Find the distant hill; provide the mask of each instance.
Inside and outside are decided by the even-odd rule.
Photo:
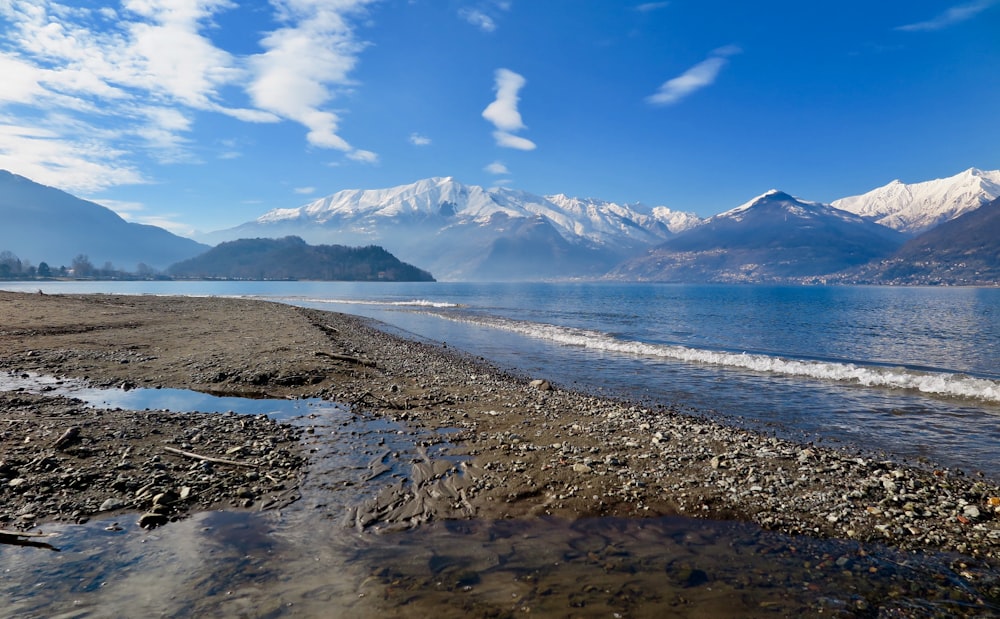
[[[794,281],[822,276],[887,256],[902,244],[905,237],[900,233],[847,212],[819,203],[802,201],[780,191],[772,190],[739,207],[708,219],[704,224],[680,234],[652,249],[642,256],[620,265],[608,276],[615,279],[674,282],[761,282]]]
[[[435,281],[430,273],[400,261],[381,247],[373,246],[355,248],[336,245],[311,246],[299,237],[291,236],[280,239],[242,239],[223,243],[199,256],[172,265],[167,272],[173,277],[265,280],[270,279],[297,279],[343,281]]]
[[[110,262],[120,269],[134,270],[140,262],[160,270],[173,263],[197,255],[209,247],[157,227],[127,222],[108,208],[73,196],[63,191],[36,183],[24,177],[0,169],[0,251],[9,251],[21,258],[37,264],[44,261],[53,266],[69,266],[77,255],[86,255],[95,266]]]
[[[845,283],[862,283],[924,285],[1000,285],[1000,197],[986,205],[940,225],[906,243],[890,256],[849,273],[844,278]]]

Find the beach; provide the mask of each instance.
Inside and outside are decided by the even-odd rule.
[[[661,407],[654,408],[560,388],[542,378],[502,372],[481,359],[436,343],[403,339],[349,315],[243,299],[99,295],[76,296],[0,293],[0,371],[80,379],[109,388],[184,388],[220,395],[279,398],[321,398],[352,407],[355,414],[387,418],[430,433],[446,432],[451,459],[416,461],[408,478],[388,486],[346,516],[358,529],[389,530],[450,518],[521,518],[541,515],[573,519],[597,516],[644,517],[676,515],[747,521],[783,533],[878,542],[904,549],[946,550],[993,561],[1000,557],[1000,489],[988,480],[959,471],[935,470],[777,439]],[[84,440],[92,433],[93,419],[66,420],[72,402],[9,392],[2,395],[7,426],[3,439],[6,458],[28,463],[53,452],[64,456],[75,448],[56,450],[52,442],[74,424]],[[285,457],[275,487],[252,490],[233,479],[234,495],[218,494],[175,513],[227,503],[232,508],[254,508],[290,489],[302,455],[284,448],[294,430],[270,424]],[[28,510],[19,487],[16,463],[8,463],[3,498],[5,527],[87,518],[98,499],[67,504],[70,514],[51,501],[52,511]],[[209,458],[235,459],[232,444],[209,439],[213,415],[200,415],[202,446],[176,438],[177,449]],[[119,411],[109,414],[128,415],[138,437],[163,433],[165,413],[141,415]],[[122,453],[89,449],[87,459],[103,458],[111,469],[121,463]],[[101,486],[101,500],[136,508],[135,504]],[[230,418],[215,415],[219,435],[233,435]],[[190,466],[198,461],[176,453],[158,454]],[[73,492],[87,493],[87,484],[79,481]],[[30,492],[32,506],[46,501]],[[14,430],[23,423],[35,436]]]

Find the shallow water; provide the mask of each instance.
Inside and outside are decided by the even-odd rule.
[[[440,458],[452,428],[414,428],[353,415],[348,409],[323,401],[225,399],[181,390],[94,390],[67,382],[7,377],[6,388],[29,388],[79,397],[97,406],[271,414],[312,429],[304,436],[313,459],[302,489],[302,499],[279,512],[207,512],[148,532],[135,526],[136,515],[44,528],[59,535],[46,540],[60,551],[0,545],[0,594],[7,600],[0,617],[224,616],[229,617],[415,617],[524,616],[594,617],[925,616],[1000,615],[1000,572],[952,555],[900,553],[880,546],[777,535],[751,525],[684,518],[486,521],[477,520],[440,522],[414,529],[375,533],[348,526],[350,509],[402,476],[419,454],[418,445],[432,444],[431,453]],[[373,458],[389,465],[379,476],[370,474]]]
[[[219,282],[2,282],[3,289],[72,293],[176,294],[251,297],[372,317],[418,336],[438,341],[561,386],[683,407],[685,413],[715,416],[799,442],[826,442],[881,458],[884,454],[928,467],[958,469],[1000,482],[1000,324],[1000,288],[801,287],[595,283],[479,283]]]

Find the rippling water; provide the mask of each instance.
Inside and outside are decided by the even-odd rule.
[[[569,386],[680,406],[696,414],[716,415],[796,440],[829,442],[870,453],[887,452],[912,461],[982,473],[1000,481],[1000,329],[1000,288],[779,287],[759,286],[700,286],[604,283],[509,284],[415,283],[396,284],[295,282],[60,282],[48,284],[0,284],[3,288],[55,292],[106,292],[249,296],[373,317],[420,336],[444,342],[510,367]]]

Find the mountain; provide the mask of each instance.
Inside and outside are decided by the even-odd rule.
[[[861,283],[927,285],[941,284],[954,285],[1000,285],[1000,197],[983,206],[942,224],[907,242],[888,258],[872,263],[846,275],[844,279],[845,283]]]
[[[905,184],[897,180],[861,195],[835,200],[831,206],[854,213],[910,235],[917,235],[945,222],[977,209],[1000,196],[1000,171],[985,171],[971,168],[952,177],[911,184]]]
[[[673,212],[663,206],[655,209],[559,196],[544,197],[506,188],[487,188],[463,184],[449,177],[425,179],[412,184],[377,190],[345,190],[297,208],[276,209],[240,226],[206,235],[203,239],[217,242],[239,238],[298,236],[311,243],[333,243],[347,245],[381,244],[403,260],[423,266],[444,279],[536,280],[549,278],[599,276],[614,265],[701,221],[694,215]]]
[[[243,239],[223,243],[198,256],[173,265],[168,270],[169,275],[177,277],[267,280],[272,279],[301,279],[343,281],[434,281],[430,274],[411,265],[402,262],[380,247],[372,246],[357,248],[325,245],[311,246],[298,237],[288,237],[281,239]]]
[[[29,260],[37,264],[44,261],[54,267],[60,265],[69,266],[77,255],[84,254],[98,267],[109,261],[120,269],[133,270],[140,263],[159,269],[205,251],[208,247],[192,240],[178,236],[158,227],[127,222],[112,211],[95,203],[80,199],[60,190],[36,183],[24,177],[0,169],[0,251],[10,251],[23,260]]]
[[[664,242],[640,257],[626,262],[611,272],[610,278],[651,281],[696,282],[759,282],[800,280],[804,278],[817,278],[888,255],[902,244],[905,237],[900,233],[829,205],[803,201],[776,190],[772,190],[734,209],[708,219],[705,223]]]

